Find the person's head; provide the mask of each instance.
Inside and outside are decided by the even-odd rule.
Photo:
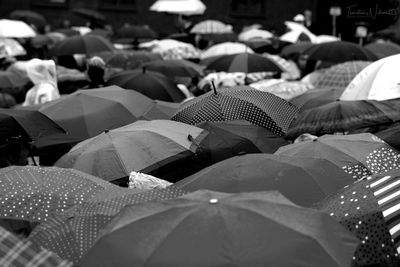
[[[100,85],[100,84],[104,83],[105,67],[106,69],[105,62],[99,57],[95,56],[87,60],[87,75],[91,82],[95,83]]]
[[[11,142],[4,144],[0,146],[0,168],[16,165],[17,166],[23,166],[28,164],[28,157],[30,153],[30,146],[28,142],[24,142],[23,141],[19,142]]]
[[[302,14],[297,14],[293,19],[293,21],[298,23],[303,24],[305,21],[305,16]]]

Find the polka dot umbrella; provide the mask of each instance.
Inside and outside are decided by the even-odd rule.
[[[359,241],[345,229],[327,215],[315,210],[301,208],[295,205],[276,192],[270,192],[231,194],[202,190],[175,199],[126,207],[105,227],[94,246],[86,253],[79,263],[81,267],[92,266],[231,266],[325,266],[330,267],[349,266],[353,253]]]
[[[296,137],[304,133],[309,133],[319,136],[325,134],[342,133],[366,127],[392,123],[400,119],[400,112],[390,104],[374,100],[358,100],[354,101],[337,101],[333,102],[301,112],[298,115],[291,125],[287,135],[291,137]]]
[[[152,201],[161,201],[175,198],[187,194],[183,190],[173,186],[162,189],[156,189],[143,192],[138,192],[137,190],[125,189],[113,192],[105,191],[93,198],[88,203],[78,206],[51,218],[47,221],[37,226],[29,237],[32,242],[58,254],[62,258],[77,263],[81,258],[94,244],[101,230],[126,206]]]
[[[400,174],[399,170],[394,170],[386,173],[367,177],[366,178],[346,187],[335,195],[329,197],[316,205],[316,208],[328,213],[355,234],[361,242],[354,254],[352,266],[399,266],[400,262],[399,251],[400,253],[400,243],[398,237],[398,227],[399,223],[398,218],[399,188]]]
[[[249,192],[276,190],[280,192],[291,201],[298,205],[308,207],[340,189],[344,186],[353,182],[352,177],[344,172],[343,170],[326,160],[313,158],[295,157],[258,153],[260,154],[251,154],[233,157],[206,168],[174,184],[180,187],[184,190],[192,192],[201,189],[205,189],[228,193]]]
[[[346,172],[353,176],[353,178],[358,179],[371,174],[378,174],[390,170],[399,168],[400,164],[400,156],[399,152],[374,135],[367,133],[362,134],[340,135],[324,135],[312,141],[307,141],[296,143],[281,147],[275,154],[281,155],[305,157],[316,157],[326,159],[340,167]]]
[[[298,110],[295,106],[280,98],[272,94],[266,92],[262,92],[249,86],[237,86],[239,87],[225,88],[212,91],[188,101],[182,104],[180,108],[172,118],[174,120],[190,124],[195,124],[206,121],[218,121],[241,120],[246,120],[256,125],[264,127],[277,135],[282,136],[287,132],[289,125],[296,115]]]
[[[41,222],[45,221],[57,212],[63,211],[75,205],[84,203],[98,193],[104,190],[116,189],[117,187],[96,177],[71,169],[64,169],[53,167],[19,166],[12,166],[0,170],[0,204],[1,202],[0,216],[4,218],[20,220],[24,220],[32,222]]]

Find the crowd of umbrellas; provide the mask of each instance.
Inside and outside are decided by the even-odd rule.
[[[14,164],[0,169],[0,266],[328,266],[400,266],[400,236],[400,77],[395,73],[400,67],[400,46],[385,40],[375,41],[364,46],[340,40],[333,36],[316,36],[299,22],[286,21],[287,33],[278,36],[259,27],[248,27],[238,34],[232,26],[216,20],[205,20],[194,25],[188,33],[177,33],[162,39],[148,26],[126,25],[110,36],[108,30],[83,27],[65,28],[41,34],[36,30],[45,24],[45,17],[33,12],[20,10],[0,21],[0,57],[5,60],[16,59],[0,72],[1,103],[0,116],[0,153],[6,153],[7,145],[29,144],[30,165]],[[56,60],[56,81],[60,96],[34,105],[22,105],[27,88],[38,84],[28,75],[31,62],[47,62],[51,58]],[[105,64],[104,84],[95,88],[86,86],[91,83],[78,60],[99,57]],[[200,1],[187,1],[190,11],[170,0],[159,0],[152,6],[152,10],[189,15],[205,12]],[[34,58],[25,47],[26,42],[46,52],[46,59]],[[104,21],[102,14],[78,8],[76,14]],[[208,42],[208,46],[200,49],[198,42],[186,42],[192,35]],[[72,58],[77,67],[63,64],[60,58]]]

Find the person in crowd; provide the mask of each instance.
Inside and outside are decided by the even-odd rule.
[[[28,142],[23,141],[21,137],[13,137],[9,140],[5,140],[0,146],[0,168],[11,166],[23,166],[28,165],[28,157],[30,153],[30,147]]]
[[[106,64],[100,57],[96,56],[93,57],[87,60],[87,68],[86,73],[88,78],[90,82],[88,86],[90,88],[96,88],[103,87],[105,84]]]
[[[57,85],[57,78],[56,65],[53,60],[47,60],[33,59],[28,62],[27,67],[27,72],[28,76],[34,85],[27,93],[24,101],[23,106],[26,106],[40,104],[53,100],[60,98],[60,96]]]

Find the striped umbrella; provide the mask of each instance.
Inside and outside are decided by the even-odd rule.
[[[399,213],[399,198],[400,170],[394,170],[389,172],[377,175],[370,176],[351,185],[347,186],[336,194],[328,198],[316,205],[316,208],[328,213],[357,236],[361,243],[355,252],[352,266],[356,267],[367,266],[399,266],[400,262],[399,251],[400,253],[400,236],[398,215]]]
[[[272,94],[266,92],[262,92],[249,86],[239,86],[230,88],[223,88],[213,92],[209,92],[201,96],[195,98],[184,103],[172,118],[174,120],[190,124],[195,124],[207,121],[245,120],[257,125],[265,127],[275,134],[282,136],[286,133],[291,122],[297,114],[297,108],[293,105],[282,99]]]

